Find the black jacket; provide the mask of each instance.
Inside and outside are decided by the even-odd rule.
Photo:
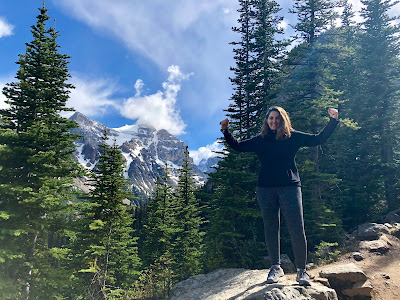
[[[299,175],[295,159],[296,154],[300,147],[306,146],[310,147],[320,145],[328,139],[336,127],[339,121],[331,117],[328,125],[318,134],[310,134],[297,131],[292,131],[291,137],[285,140],[276,140],[276,132],[271,131],[269,135],[263,137],[259,135],[244,141],[237,141],[227,129],[223,131],[225,139],[230,147],[239,152],[255,152],[261,160],[261,167],[258,179],[257,186],[262,187],[287,186],[294,185],[300,186],[301,184]]]

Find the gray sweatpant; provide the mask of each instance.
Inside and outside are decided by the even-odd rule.
[[[280,210],[282,211],[291,239],[292,246],[295,259],[296,268],[305,268],[307,257],[307,245],[304,227],[302,200],[301,188],[297,186],[286,186],[282,187],[256,187],[257,198],[261,211],[264,223],[264,230],[267,247],[272,265],[280,264]]]

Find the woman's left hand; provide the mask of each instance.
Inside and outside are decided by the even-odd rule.
[[[328,113],[330,116],[331,117],[337,120],[338,120],[338,110],[334,108],[329,108],[328,111]]]

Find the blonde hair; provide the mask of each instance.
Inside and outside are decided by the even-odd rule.
[[[268,136],[268,132],[269,126],[267,121],[271,112],[274,111],[278,112],[280,117],[280,122],[279,126],[276,131],[276,139],[279,140],[284,140],[290,138],[291,134],[292,128],[290,119],[286,111],[282,108],[278,106],[273,106],[269,108],[263,123],[262,130],[261,128],[260,135],[263,137]]]

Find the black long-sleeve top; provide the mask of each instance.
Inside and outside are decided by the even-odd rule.
[[[310,147],[320,145],[328,139],[336,127],[339,121],[331,117],[326,127],[319,134],[310,134],[293,130],[290,138],[283,140],[276,140],[276,131],[270,131],[268,135],[264,137],[258,135],[245,141],[237,141],[227,129],[223,131],[225,139],[230,147],[240,152],[255,152],[261,160],[261,166],[258,178],[257,186],[262,187],[289,186],[293,185],[301,187],[301,183],[295,159],[296,154],[300,147],[306,146]]]

